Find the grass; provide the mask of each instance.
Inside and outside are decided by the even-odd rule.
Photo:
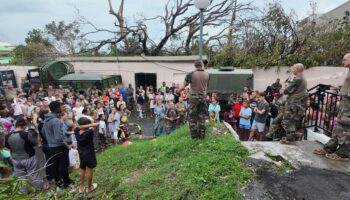
[[[94,172],[94,182],[99,184],[98,188],[91,194],[80,195],[76,193],[72,194],[60,191],[51,191],[44,193],[40,193],[38,199],[127,199],[162,199],[160,200],[172,199],[243,199],[240,189],[246,186],[252,176],[243,163],[249,154],[247,149],[241,145],[240,141],[235,141],[231,135],[227,131],[223,124],[218,124],[212,123],[208,125],[209,133],[204,140],[195,140],[191,139],[188,127],[184,126],[178,129],[168,136],[164,136],[151,141],[135,141],[130,146],[126,147],[119,145],[108,149],[97,157],[98,164]],[[78,181],[78,173],[74,173],[70,176]]]
[[[104,152],[98,156],[98,165],[95,171],[94,182],[98,183],[99,187],[94,194],[95,198],[120,199],[241,199],[241,195],[239,189],[250,177],[249,173],[244,167],[242,163],[248,155],[248,151],[237,141],[233,140],[232,136],[228,135],[209,135],[205,140],[192,140],[190,137],[188,127],[184,126],[168,136],[161,137],[154,141],[135,142],[130,147],[116,146]]]

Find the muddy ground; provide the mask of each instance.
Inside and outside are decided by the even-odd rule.
[[[274,170],[272,164],[265,161],[248,158],[247,165],[256,175],[254,181],[249,184],[248,188],[243,191],[244,195],[244,199],[257,199],[262,200],[273,199],[280,200],[282,199],[291,200],[350,200],[350,173],[343,173],[321,169],[302,166],[299,170],[294,170],[287,172],[278,172]]]

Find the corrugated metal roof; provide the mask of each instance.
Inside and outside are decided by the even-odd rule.
[[[77,62],[194,62],[194,61],[199,59],[199,57],[197,56],[133,56],[131,57],[63,57],[55,59],[58,61]],[[203,59],[207,59],[207,57],[203,55]]]

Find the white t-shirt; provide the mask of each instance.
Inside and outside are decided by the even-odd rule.
[[[174,95],[170,93],[166,94],[165,95],[165,99],[166,103],[173,102],[174,100]]]
[[[49,102],[56,101],[56,97],[52,96],[50,97],[45,97],[44,99]]]
[[[82,116],[83,115],[82,112],[84,108],[85,107],[76,107],[74,108],[73,109],[73,113],[74,111],[76,121],[80,119]]]
[[[99,134],[104,134],[106,129],[106,123],[105,122],[101,120],[100,122],[99,120]]]
[[[150,101],[150,107],[151,109],[155,107],[155,102],[154,101],[155,95],[151,93],[148,95],[148,97]]]

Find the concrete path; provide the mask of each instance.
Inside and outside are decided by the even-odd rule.
[[[243,145],[246,146],[251,153],[250,158],[261,159],[272,162],[272,161],[265,153],[275,156],[279,155],[290,162],[297,170],[302,166],[306,166],[314,168],[324,169],[346,173],[350,173],[350,162],[337,161],[333,161],[328,159],[324,157],[313,154],[313,150],[318,148],[322,148],[322,145],[316,142],[305,141],[297,142],[296,141],[295,145],[285,145],[278,142],[242,142]]]

